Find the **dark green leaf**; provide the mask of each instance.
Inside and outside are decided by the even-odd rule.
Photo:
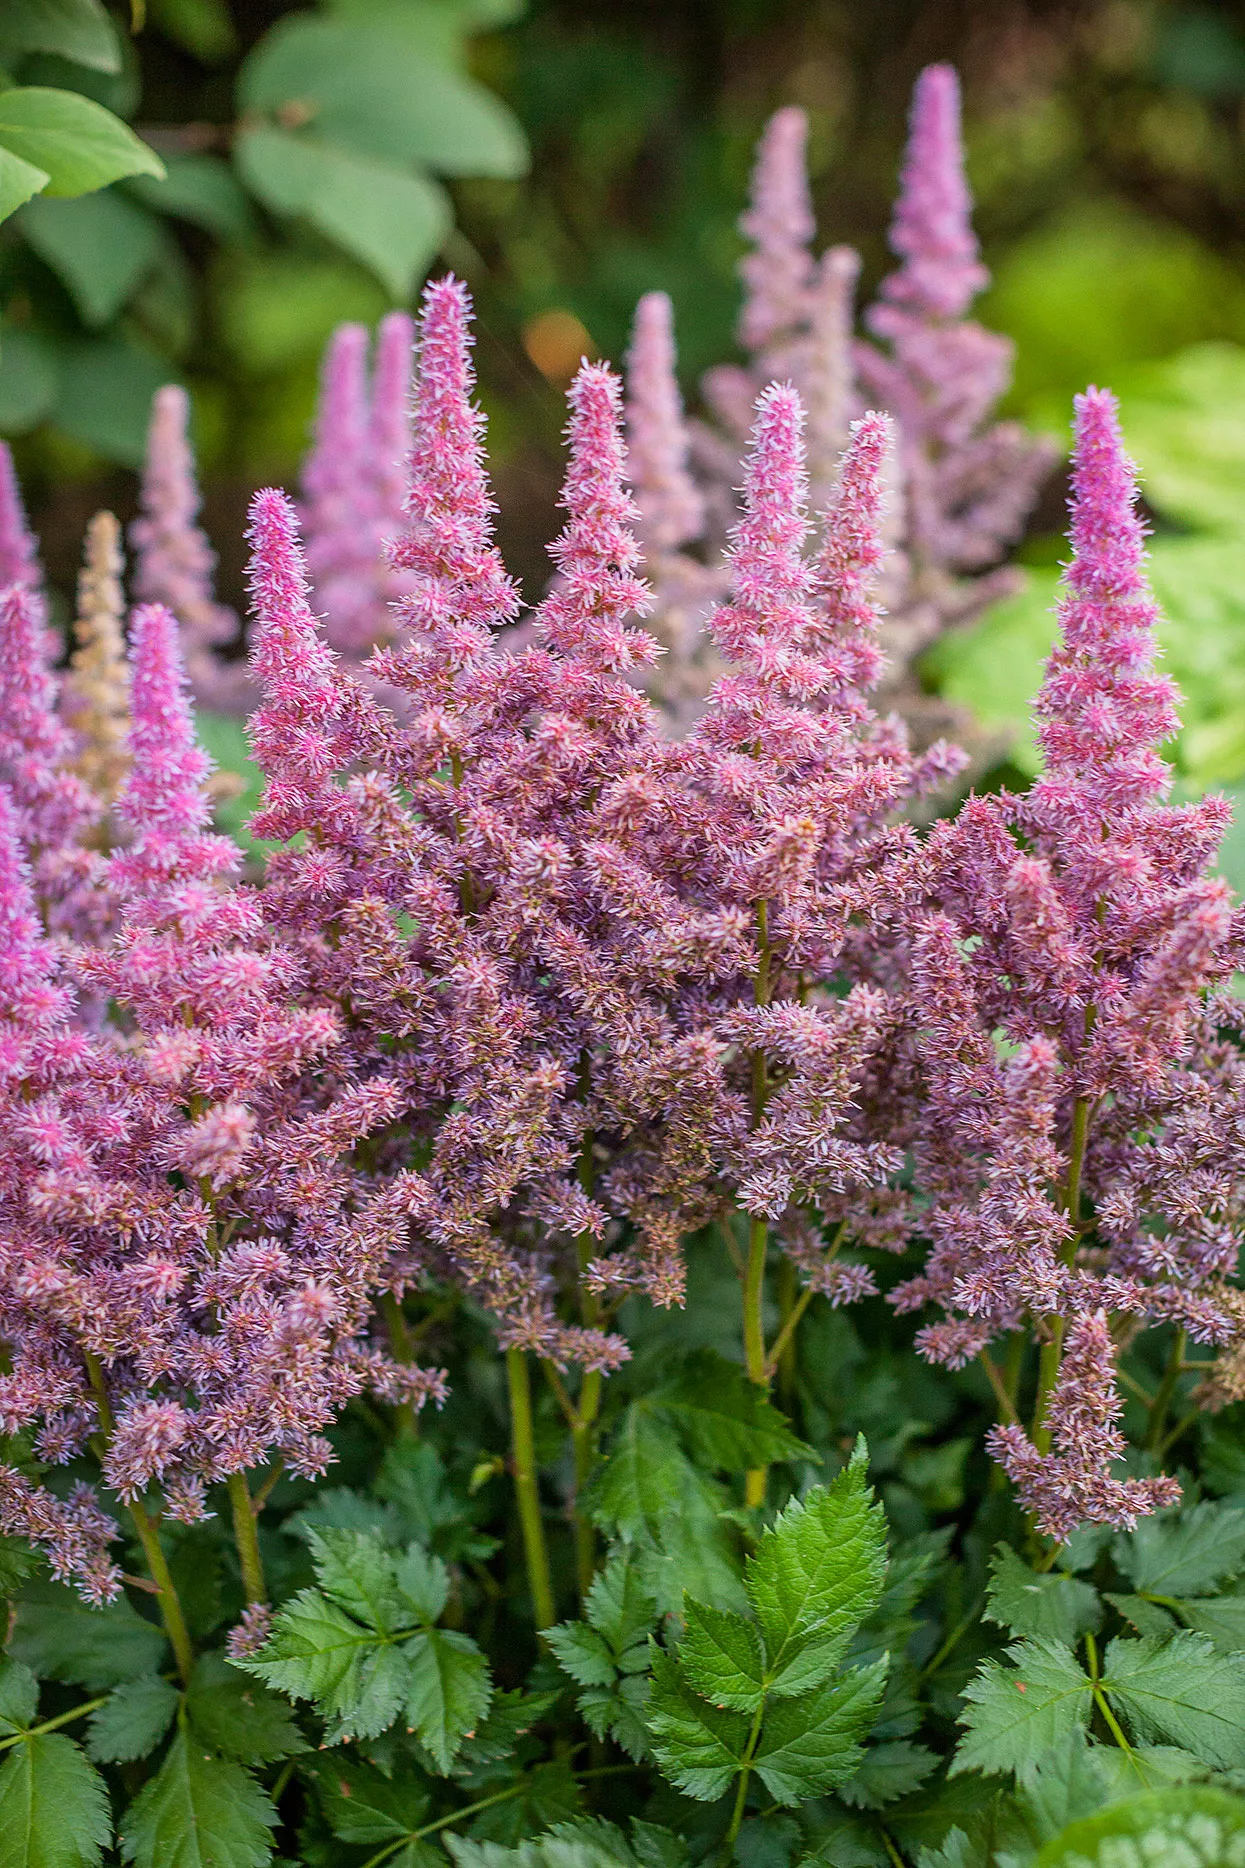
[[[428,1790],[406,1770],[400,1777],[391,1780],[372,1767],[339,1754],[317,1760],[311,1768],[324,1812],[334,1834],[344,1841],[370,1847],[410,1837],[426,1819],[429,1806]]]
[[[94,1689],[107,1688],[157,1672],[166,1659],[166,1641],[161,1631],[138,1615],[123,1597],[101,1609],[90,1609],[72,1589],[54,1582],[35,1581],[24,1586],[15,1603],[15,1618],[8,1651],[42,1677],[72,1682]]]
[[[737,1773],[747,1744],[750,1722],[743,1714],[715,1709],[693,1693],[685,1683],[672,1655],[655,1649],[652,1668],[648,1718],[652,1752],[663,1772],[681,1789],[698,1801],[712,1801],[721,1796]]]
[[[316,1589],[303,1590],[278,1612],[268,1643],[256,1655],[238,1664],[292,1697],[313,1700],[335,1736],[374,1736],[388,1728],[400,1710],[408,1690],[408,1665],[396,1648],[381,1644],[373,1632],[352,1619]]]
[[[560,1696],[558,1692],[527,1693],[512,1690],[494,1694],[487,1715],[472,1735],[464,1740],[457,1756],[452,1774],[456,1781],[482,1783],[491,1776],[490,1767],[506,1761],[512,1763],[519,1750],[520,1741],[533,1725],[551,1711]]]
[[[155,211],[184,220],[225,242],[248,242],[256,233],[256,214],[232,169],[222,156],[200,154],[170,158],[163,181],[147,177],[132,178],[126,190]]]
[[[149,11],[153,20],[169,38],[203,62],[213,64],[228,58],[236,48],[236,33],[229,11],[228,0],[148,0]]]
[[[60,1734],[45,1734],[13,1746],[0,1768],[0,1868],[95,1868],[112,1835],[109,1807],[105,1783],[74,1742]]]
[[[52,418],[57,429],[109,459],[130,466],[140,466],[144,456],[151,401],[156,389],[171,378],[167,363],[122,335],[76,344],[65,353],[58,395]]]
[[[638,1762],[647,1757],[649,1748],[647,1718],[649,1695],[649,1679],[645,1676],[634,1674],[620,1678],[613,1688],[586,1688],[578,1696],[579,1709],[590,1729],[599,1738],[611,1737],[631,1757]]]
[[[611,1686],[617,1675],[617,1667],[609,1645],[598,1631],[582,1622],[567,1622],[545,1630],[545,1638],[564,1670],[581,1686]]]
[[[0,1737],[12,1736],[28,1729],[34,1720],[39,1694],[38,1681],[30,1669],[8,1656],[0,1658]]]
[[[1116,1801],[1144,1790],[1160,1789],[1175,1784],[1203,1781],[1211,1775],[1210,1767],[1189,1752],[1172,1746],[1134,1745],[1128,1753],[1117,1747],[1096,1746],[1093,1755],[1105,1787],[1103,1801]]]
[[[122,1821],[121,1856],[139,1868],[263,1868],[271,1853],[271,1833],[279,1820],[270,1799],[241,1766],[206,1754],[185,1732],[178,1732],[157,1774],[142,1790]]]
[[[615,1551],[593,1581],[586,1600],[585,1612],[588,1622],[605,1637],[623,1670],[634,1664],[639,1670],[647,1668],[647,1640],[656,1619],[657,1607],[655,1600],[644,1588],[637,1568],[625,1551]],[[638,1650],[641,1658],[631,1661],[627,1658]]]
[[[723,1488],[692,1464],[670,1425],[650,1414],[644,1406],[634,1405],[626,1411],[611,1442],[608,1455],[591,1486],[588,1504],[596,1523],[618,1530],[631,1548],[639,1579],[661,1613],[679,1613],[685,1590],[722,1608],[743,1608],[746,1603],[729,1530],[722,1516],[728,1501]]]
[[[49,175],[47,193],[53,196],[75,196],[94,191],[122,177],[139,174],[162,176],[165,171],[159,157],[116,116],[80,93],[41,87],[25,87],[0,92],[0,146]]]
[[[1009,1666],[988,1660],[963,1692],[968,1704],[961,1719],[966,1731],[951,1766],[952,1774],[971,1769],[989,1773],[1032,1770],[1042,1755],[1088,1722],[1091,1700],[1091,1682],[1068,1647],[1052,1641],[1029,1639],[1008,1648]]]
[[[398,1591],[413,1612],[417,1620],[425,1624],[435,1624],[444,1610],[449,1592],[449,1575],[444,1563],[416,1544],[411,1544],[404,1554],[395,1559],[395,1578]]]
[[[885,1535],[883,1514],[867,1484],[864,1451],[859,1448],[849,1465],[828,1488],[816,1488],[803,1500],[794,1500],[763,1535],[756,1554],[746,1568],[745,1585],[764,1638],[772,1692],[796,1695],[819,1683],[842,1658],[855,1627],[876,1608],[881,1596],[885,1569]]]
[[[839,1794],[845,1802],[855,1807],[876,1809],[910,1794],[920,1786],[938,1764],[937,1755],[924,1746],[903,1740],[874,1745],[866,1751],[855,1774],[839,1787]]]
[[[815,1451],[796,1438],[785,1417],[746,1376],[740,1365],[706,1349],[691,1359],[676,1379],[655,1392],[651,1399],[685,1435],[696,1463],[710,1469],[737,1472],[787,1459],[816,1457]]]
[[[1000,1546],[992,1559],[985,1617],[1010,1629],[1015,1635],[1045,1637],[1073,1645],[1086,1631],[1096,1631],[1102,1619],[1098,1593],[1089,1585],[1057,1572],[1035,1573],[1008,1547]]]
[[[100,0],[6,0],[0,22],[0,56],[15,50],[49,53],[97,71],[115,75],[122,67],[116,32]]]
[[[96,1762],[126,1762],[145,1757],[161,1742],[176,1713],[180,1696],[176,1688],[158,1676],[124,1683],[113,1691],[105,1705],[92,1714],[85,1749]]]
[[[861,1761],[861,1746],[875,1719],[885,1686],[886,1662],[882,1660],[865,1669],[854,1669],[797,1699],[782,1699],[768,1707],[756,1760],[756,1771],[776,1801],[792,1806],[807,1797],[823,1794],[852,1778]]]
[[[1165,1740],[1222,1769],[1245,1765],[1245,1670],[1239,1656],[1221,1656],[1204,1636],[1182,1631],[1165,1641],[1151,1637],[1140,1640],[1116,1639],[1107,1648],[1102,1683],[1114,1703],[1121,1705],[1140,1740]]]
[[[316,1575],[326,1595],[353,1617],[378,1633],[393,1633],[416,1625],[422,1618],[397,1585],[394,1559],[373,1533],[326,1529],[309,1533],[308,1539]]]
[[[1142,1793],[1074,1823],[1044,1845],[1032,1868],[1111,1868],[1116,1863],[1180,1864],[1180,1868],[1225,1868],[1241,1854],[1232,1841],[1245,1831],[1245,1800],[1210,1787],[1187,1787]]]
[[[246,1676],[220,1654],[206,1654],[199,1659],[187,1696],[186,1711],[194,1737],[209,1748],[246,1764],[264,1764],[302,1753],[308,1748],[286,1704],[259,1682]]]
[[[1152,1603],[1140,1596],[1108,1593],[1105,1598],[1141,1635],[1151,1635],[1162,1638],[1171,1634],[1177,1625],[1171,1613],[1165,1608]]]
[[[235,156],[249,185],[274,212],[308,221],[331,241],[371,269],[397,301],[407,301],[451,226],[451,209],[444,191],[428,178],[309,136],[281,129],[256,128],[238,137]]]
[[[1194,1596],[1208,1593],[1223,1577],[1235,1575],[1245,1563],[1245,1509],[1208,1501],[1185,1511],[1142,1518],[1133,1532],[1117,1537],[1113,1552],[1118,1567],[1129,1577],[1139,1593],[1168,1596]]]
[[[471,1821],[471,1836],[514,1845],[543,1830],[572,1821],[582,1813],[583,1803],[577,1782],[568,1764],[562,1760],[553,1760],[536,1766],[523,1774],[517,1795],[480,1812]]]
[[[1226,1595],[1197,1600],[1183,1599],[1178,1602],[1179,1613],[1189,1628],[1210,1638],[1218,1650],[1224,1653],[1245,1651],[1245,1595]]]
[[[637,1859],[622,1832],[609,1823],[596,1819],[590,1821],[560,1824],[543,1835],[533,1835],[510,1847],[447,1833],[445,1843],[457,1868],[635,1868]]]
[[[30,202],[22,212],[20,226],[27,241],[65,285],[85,322],[96,327],[109,322],[129,299],[160,258],[167,237],[158,220],[145,209],[115,193],[107,192],[72,201],[55,201],[46,197]]]
[[[731,1611],[722,1611],[684,1596],[685,1631],[678,1647],[678,1666],[694,1690],[717,1707],[754,1712],[764,1696],[765,1662],[756,1626]]]
[[[448,1561],[485,1560],[498,1548],[496,1539],[483,1533],[479,1525],[490,1509],[486,1498],[469,1496],[450,1482],[442,1456],[426,1439],[401,1438],[387,1450],[374,1489],[401,1522],[396,1541],[411,1539]]]
[[[404,1644],[403,1652],[410,1673],[405,1717],[442,1772],[448,1772],[463,1739],[471,1733],[487,1711],[492,1691],[487,1662],[475,1643],[463,1634],[434,1629],[420,1633]]]

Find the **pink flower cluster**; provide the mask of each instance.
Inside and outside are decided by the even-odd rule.
[[[851,425],[825,518],[810,519],[806,409],[789,382],[759,394],[741,501],[709,626],[721,669],[693,731],[674,741],[634,676],[656,659],[638,531],[674,547],[696,509],[684,452],[640,431],[667,503],[645,518],[628,489],[620,380],[586,363],[572,385],[557,575],[519,644],[498,641],[521,605],[494,543],[464,287],[446,278],[427,288],[417,335],[413,423],[389,637],[355,670],[313,612],[296,507],[281,491],[257,494],[252,517],[251,743],[267,784],[253,830],[277,845],[256,882],[212,824],[173,610],[148,602],[130,622],[131,761],[110,854],[89,846],[93,802],[77,780],[15,498],[0,513],[14,582],[0,603],[0,1195],[0,1425],[50,1470],[91,1454],[117,1498],[193,1521],[215,1483],[275,1462],[319,1473],[334,1413],[365,1386],[396,1402],[440,1395],[442,1376],[407,1364],[375,1320],[388,1298],[443,1281],[486,1309],[504,1347],[606,1373],[629,1354],[615,1314],[630,1291],[667,1306],[685,1299],[681,1239],[710,1221],[746,1232],[753,1300],[777,1251],[834,1304],[874,1291],[873,1250],[909,1254],[898,1307],[939,1312],[918,1338],[929,1358],[957,1366],[1023,1331],[1041,1343],[1034,1427],[1023,1431],[1015,1395],[991,1442],[1040,1528],[1061,1537],[1085,1519],[1124,1525],[1175,1494],[1161,1474],[1120,1475],[1118,1346],[1149,1322],[1228,1342],[1245,1160],[1239,1006],[1223,994],[1243,932],[1223,886],[1207,877],[1226,806],[1168,806],[1158,747],[1175,721],[1172,689],[1156,672],[1140,523],[1110,398],[1093,390],[1078,402],[1070,569],[1039,713],[1047,770],[1030,794],[975,797],[922,837],[903,811],[961,763],[941,742],[916,758],[898,721],[874,713],[891,418],[869,412]],[[111,1522],[93,1491],[0,1465],[0,1527],[32,1536],[93,1600],[116,1591]],[[885,303],[948,316],[977,279],[957,195],[931,157],[897,237],[909,278]],[[360,434],[362,344],[339,338],[328,373]],[[927,78],[922,133],[946,144],[946,81]],[[780,330],[797,271],[772,274],[766,343]],[[327,452],[309,490],[336,499]]]

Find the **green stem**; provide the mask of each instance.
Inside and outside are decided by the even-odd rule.
[[[159,1540],[155,1523],[140,1500],[134,1499],[129,1508],[151,1577],[156,1586],[163,1621],[183,1686],[188,1686],[194,1666],[194,1652],[176,1588]],[[102,1363],[91,1351],[84,1351],[84,1360],[89,1382],[95,1397],[104,1440],[112,1435],[115,1425],[108,1396]]]
[[[739,1781],[731,1819],[723,1844],[722,1857],[723,1864],[730,1864],[744,1814],[747,1790],[752,1768],[752,1764],[760,1734],[765,1702],[763,1697],[756,1710],[741,1764]]]
[[[511,1411],[513,1476],[537,1629],[541,1631],[552,1625],[556,1617],[548,1554],[541,1511],[535,1457],[530,1379],[526,1356],[521,1349],[512,1348],[505,1352]]]
[[[806,1287],[786,1313],[782,1326],[769,1351],[767,1366],[770,1374],[777,1372],[782,1377],[784,1364],[789,1358],[792,1364],[792,1380],[794,1376],[794,1361],[795,1333],[815,1294],[811,1287]],[[784,1271],[792,1269],[785,1260],[780,1268],[780,1280]]]
[[[989,1380],[999,1407],[1001,1420],[1014,1423],[1017,1419],[1016,1409],[1003,1374],[987,1351],[983,1349],[979,1354],[979,1360]]]
[[[1183,1416],[1165,1437],[1158,1451],[1158,1458],[1163,1459],[1190,1428],[1194,1426],[1201,1417],[1202,1409],[1194,1408]]]
[[[241,1568],[245,1599],[248,1606],[266,1603],[267,1597],[257,1530],[257,1516],[244,1473],[236,1472],[229,1476],[227,1484],[232,1510],[234,1536]]]
[[[415,1362],[415,1347],[411,1331],[398,1298],[391,1292],[385,1292],[380,1299],[380,1308],[394,1359],[405,1365]],[[398,1403],[395,1414],[400,1431],[412,1435],[418,1434],[418,1411],[410,1400]]]
[[[763,1314],[764,1288],[769,1228],[765,1220],[753,1216],[749,1231],[749,1250],[744,1282],[743,1319],[745,1368],[749,1380],[768,1394],[769,1366],[765,1344]],[[748,1470],[745,1482],[745,1502],[750,1506],[764,1505],[767,1485],[767,1467]]]
[[[798,1319],[795,1315],[799,1299],[795,1267],[785,1254],[778,1267],[776,1291],[780,1323],[778,1336],[770,1347],[767,1365],[772,1377],[777,1377],[780,1404],[786,1412],[790,1412],[794,1400],[796,1368],[794,1334]]]
[[[1060,1249],[1061,1262],[1070,1268],[1075,1258],[1079,1221],[1081,1181],[1083,1172],[1091,1111],[1089,1100],[1083,1097],[1077,1099],[1073,1106],[1068,1175],[1061,1204],[1073,1228],[1073,1233]],[[1056,1383],[1061,1365],[1064,1334],[1064,1320],[1056,1315],[1048,1320],[1049,1336],[1042,1346],[1039,1363],[1039,1376],[1032,1435],[1034,1445],[1041,1454],[1051,1451],[1051,1436],[1047,1420],[1050,1398]]]
[[[1087,1633],[1085,1637],[1087,1655],[1090,1665],[1093,1698],[1117,1744],[1131,1760],[1133,1754],[1132,1747],[1114,1714],[1100,1683],[1097,1646],[1093,1633]]]
[[[103,1695],[48,1720],[34,1727],[0,1740],[0,1752],[20,1743],[56,1730],[99,1709],[106,1703],[109,1695]]]
[[[1181,1326],[1175,1332],[1166,1367],[1151,1408],[1146,1443],[1149,1450],[1159,1453],[1162,1449],[1168,1411],[1178,1383],[1187,1346],[1187,1331]]]
[[[596,1539],[594,1526],[582,1508],[582,1501],[592,1472],[597,1446],[597,1430],[603,1391],[603,1376],[601,1370],[584,1370],[571,1429],[574,1481],[574,1493],[572,1506],[577,1586],[581,1604],[585,1601],[596,1573]],[[602,1321],[602,1307],[597,1295],[588,1285],[587,1272],[594,1255],[594,1239],[589,1232],[576,1235],[579,1304],[582,1323],[586,1329],[596,1329]],[[594,1192],[596,1175],[592,1133],[585,1132],[580,1145],[577,1176],[582,1191],[591,1198]],[[582,1061],[581,1080],[586,1094],[590,1059],[586,1051]]]

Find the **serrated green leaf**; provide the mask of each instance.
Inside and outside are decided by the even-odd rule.
[[[598,1631],[582,1622],[566,1622],[545,1630],[545,1638],[561,1666],[581,1686],[611,1686],[617,1677],[617,1668],[610,1646]]]
[[[98,1690],[158,1672],[168,1655],[165,1637],[158,1628],[138,1615],[123,1597],[99,1610],[88,1607],[72,1589],[52,1582],[36,1581],[24,1585],[15,1602],[15,1618],[9,1641],[9,1652],[41,1677],[65,1681]]]
[[[1119,1613],[1128,1622],[1143,1636],[1153,1635],[1162,1639],[1175,1631],[1177,1624],[1172,1614],[1165,1608],[1152,1603],[1139,1595],[1108,1593],[1105,1597]]]
[[[373,1737],[392,1725],[408,1692],[409,1672],[406,1660],[395,1647],[381,1644],[372,1630],[362,1627],[317,1589],[303,1590],[279,1611],[264,1649],[237,1664],[291,1697],[312,1700],[330,1726],[333,1737]]]
[[[1189,1752],[1172,1746],[1134,1745],[1128,1753],[1116,1747],[1098,1746],[1093,1752],[1104,1787],[1103,1801],[1116,1801],[1144,1790],[1160,1789],[1170,1785],[1202,1781],[1210,1776],[1210,1767]]]
[[[992,1557],[985,1618],[1009,1628],[1014,1635],[1043,1637],[1073,1645],[1084,1633],[1098,1630],[1102,1619],[1098,1592],[1090,1585],[1056,1572],[1035,1573],[1009,1548],[1001,1545]]]
[[[855,1627],[874,1611],[881,1597],[886,1564],[884,1516],[867,1483],[863,1453],[858,1453],[828,1488],[815,1488],[804,1500],[794,1500],[765,1533],[745,1573],[745,1586],[765,1642],[770,1689],[777,1694],[797,1695],[818,1684],[842,1658]]]
[[[122,67],[116,32],[100,0],[6,0],[0,23],[0,56],[9,56],[15,50],[48,53],[105,74],[117,74]]]
[[[206,1654],[199,1659],[186,1697],[186,1711],[192,1735],[205,1746],[245,1764],[265,1764],[299,1754],[308,1748],[286,1704],[258,1681],[246,1676],[220,1654]]]
[[[0,146],[49,175],[47,193],[52,196],[75,196],[98,190],[123,177],[141,173],[161,177],[165,171],[159,157],[116,116],[80,93],[41,87],[19,87],[0,92]]]
[[[1206,1637],[1183,1630],[1164,1642],[1154,1638],[1112,1640],[1106,1652],[1102,1683],[1115,1705],[1122,1706],[1133,1729],[1141,1740],[1170,1741],[1223,1770],[1245,1764],[1245,1671],[1238,1656],[1221,1656]]]
[[[395,1559],[395,1580],[398,1591],[409,1605],[417,1620],[427,1624],[435,1623],[443,1613],[449,1592],[449,1575],[445,1565],[417,1544],[411,1544],[404,1553]]]
[[[177,1734],[157,1774],[140,1793],[123,1820],[120,1837],[122,1859],[141,1868],[263,1868],[271,1853],[271,1833],[279,1819],[270,1799],[240,1765],[206,1754],[183,1730]]]
[[[617,1530],[631,1548],[638,1578],[661,1614],[678,1613],[685,1589],[721,1608],[743,1608],[746,1601],[724,1512],[729,1501],[723,1488],[692,1464],[671,1427],[639,1405],[628,1407],[610,1443],[609,1452],[590,1488],[587,1502],[595,1523]]]
[[[560,1823],[542,1835],[533,1835],[510,1847],[449,1833],[444,1838],[456,1868],[635,1868],[637,1858],[621,1830],[600,1818],[574,1823]]]
[[[111,1838],[111,1822],[107,1792],[102,1778],[75,1743],[59,1733],[29,1738],[12,1748],[0,1769],[0,1868],[94,1868]]]
[[[1138,1592],[1151,1595],[1190,1596],[1207,1594],[1222,1578],[1235,1575],[1245,1563],[1245,1509],[1208,1501],[1173,1515],[1156,1515],[1141,1519],[1134,1531],[1116,1538],[1112,1553],[1119,1568],[1130,1578]]]
[[[599,1738],[611,1737],[637,1763],[647,1757],[649,1752],[647,1717],[650,1689],[648,1676],[634,1675],[621,1677],[611,1688],[585,1688],[578,1696],[579,1709],[590,1729]]]
[[[672,1655],[655,1649],[652,1666],[647,1721],[653,1755],[664,1773],[676,1786],[698,1801],[712,1801],[722,1795],[739,1769],[748,1741],[750,1722],[743,1714],[715,1709],[692,1692],[683,1679]]]
[[[430,1801],[428,1790],[407,1771],[397,1778],[387,1778],[373,1767],[339,1754],[316,1760],[308,1771],[314,1778],[324,1812],[333,1833],[343,1841],[369,1847],[409,1838],[426,1818]]]
[[[963,1691],[968,1704],[961,1720],[966,1731],[950,1768],[952,1774],[972,1769],[985,1773],[1024,1772],[1033,1768],[1042,1755],[1088,1723],[1091,1701],[1091,1681],[1067,1646],[1049,1640],[1027,1639],[1008,1648],[1009,1667],[989,1659]]]
[[[684,1633],[677,1650],[677,1662],[688,1683],[714,1706],[754,1712],[764,1698],[765,1664],[760,1639],[754,1625],[732,1611],[723,1611],[684,1596]]]
[[[878,1809],[917,1790],[939,1763],[937,1755],[924,1746],[903,1739],[869,1747],[852,1777],[838,1786],[839,1797],[852,1807]]]
[[[1181,1617],[1192,1631],[1206,1635],[1221,1653],[1245,1652],[1245,1595],[1227,1595],[1198,1599],[1178,1599],[1177,1606]]]
[[[239,136],[234,154],[249,185],[274,212],[308,221],[335,244],[370,268],[399,303],[407,300],[452,225],[451,207],[443,189],[429,178],[298,132],[258,127]]]
[[[394,1559],[374,1533],[327,1529],[309,1531],[308,1537],[315,1574],[325,1594],[352,1617],[378,1633],[394,1633],[418,1624],[420,1617],[397,1587]]]
[[[158,1676],[125,1683],[115,1689],[106,1703],[91,1716],[86,1743],[87,1754],[97,1762],[126,1762],[145,1757],[159,1745],[173,1720],[180,1698],[177,1689]]]
[[[470,1734],[486,1713],[493,1692],[487,1662],[474,1641],[461,1633],[429,1628],[405,1643],[403,1650],[409,1673],[405,1718],[443,1773],[449,1772],[462,1740]]]
[[[797,1699],[781,1699],[768,1706],[755,1762],[756,1771],[776,1801],[789,1806],[831,1790],[851,1778],[861,1762],[863,1741],[874,1723],[885,1687],[887,1664],[883,1659],[864,1669],[854,1669]]]
[[[557,1691],[532,1693],[510,1690],[494,1694],[487,1714],[474,1733],[463,1741],[451,1774],[457,1782],[482,1784],[490,1766],[514,1759],[520,1741],[535,1723],[551,1711],[560,1696]]]
[[[34,1720],[39,1694],[38,1680],[30,1669],[12,1658],[5,1656],[0,1659],[0,1736],[12,1736],[27,1729]]]
[[[627,1669],[627,1656],[634,1650],[641,1650],[641,1658],[635,1663],[639,1669],[647,1669],[647,1640],[656,1619],[657,1607],[655,1600],[644,1587],[638,1570],[626,1551],[615,1551],[593,1581],[585,1602],[586,1620],[606,1639],[623,1670]]]
[[[1243,1857],[1240,1847],[1233,1842],[1245,1832],[1245,1800],[1208,1786],[1170,1789],[1143,1793],[1075,1822],[1041,1848],[1032,1868],[1130,1868],[1169,1863],[1180,1868],[1228,1868]]]
[[[567,1824],[582,1814],[583,1802],[579,1787],[568,1764],[562,1760],[551,1760],[526,1771],[520,1779],[519,1794],[480,1812],[471,1822],[473,1837],[515,1845],[544,1830]],[[431,1864],[421,1864],[421,1868],[431,1868]]]
[[[738,1472],[788,1459],[817,1457],[814,1450],[796,1437],[784,1415],[769,1402],[757,1385],[749,1381],[740,1365],[707,1349],[692,1357],[674,1380],[657,1390],[650,1399],[686,1437],[695,1462],[708,1469]]]
[[[167,237],[158,220],[145,209],[118,194],[107,192],[67,202],[42,197],[29,203],[22,211],[20,227],[28,243],[60,279],[87,325],[100,326],[111,321],[158,263]]]

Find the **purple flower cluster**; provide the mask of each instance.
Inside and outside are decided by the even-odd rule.
[[[683,1238],[713,1223],[740,1263],[746,1372],[764,1387],[784,1341],[764,1338],[766,1268],[784,1256],[806,1289],[840,1305],[875,1291],[874,1250],[907,1254],[898,1308],[937,1311],[918,1339],[932,1361],[983,1361],[1001,1399],[991,1445],[1040,1529],[1059,1538],[1085,1520],[1126,1524],[1176,1493],[1154,1469],[1122,1477],[1116,1354],[1140,1327],[1159,1322],[1236,1353],[1242,1308],[1233,1281],[1245,1181],[1241,1009],[1225,992],[1243,931],[1224,887],[1207,876],[1227,807],[1167,805],[1159,745],[1175,723],[1172,688],[1157,672],[1134,483],[1106,394],[1078,402],[1069,567],[1057,646],[1037,705],[1047,768],[1030,794],[974,797],[923,837],[903,812],[962,759],[941,742],[919,755],[870,702],[884,671],[878,584],[896,428],[884,413],[851,422],[823,523],[809,519],[810,417],[791,382],[761,390],[727,559],[700,588],[718,671],[693,730],[673,740],[637,678],[658,656],[640,554],[680,551],[700,513],[671,376],[667,308],[648,300],[636,341],[630,428],[649,503],[629,492],[620,381],[605,365],[584,364],[570,391],[569,460],[552,586],[517,643],[504,635],[521,608],[494,541],[464,287],[446,278],[428,287],[418,328],[405,500],[387,557],[396,595],[384,628],[318,619],[295,505],[278,490],[257,494],[252,515],[251,742],[266,785],[252,829],[275,845],[257,882],[211,825],[208,761],[195,742],[178,615],[150,601],[129,622],[128,753],[106,843],[51,667],[37,574],[14,489],[0,478],[0,533],[12,582],[0,606],[0,1015],[0,1430],[28,1437],[36,1465],[0,1465],[0,1527],[29,1535],[94,1600],[116,1592],[112,1521],[92,1489],[55,1471],[94,1457],[106,1489],[137,1512],[192,1521],[259,1468],[321,1472],[335,1412],[364,1387],[395,1403],[440,1396],[443,1377],[408,1363],[393,1301],[431,1281],[461,1290],[491,1315],[504,1350],[581,1371],[572,1425],[589,1435],[602,1377],[628,1357],[617,1306],[634,1291],[663,1306],[684,1302]],[[954,97],[937,72],[923,80],[912,169],[895,241],[905,261],[875,322],[895,366],[971,403],[980,347],[955,320],[979,278],[948,150]],[[361,461],[387,459],[403,424],[404,326],[384,336],[369,422],[359,333],[339,335],[328,365],[329,402]],[[798,120],[772,130],[753,228],[765,250],[805,227],[790,183]],[[756,343],[786,345],[811,274],[794,261],[755,276]],[[326,434],[306,488],[320,547],[358,491]],[[994,1359],[999,1343],[1041,1344],[1032,1429]],[[168,400],[165,463],[190,526],[180,406]],[[318,558],[321,591],[345,560]]]

